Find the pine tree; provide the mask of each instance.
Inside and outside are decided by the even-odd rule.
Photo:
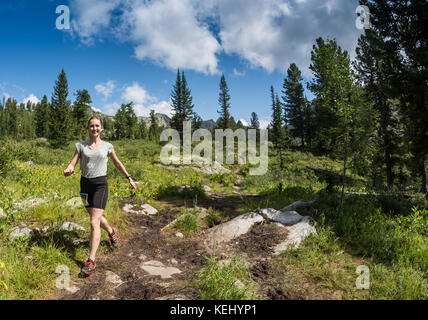
[[[174,114],[171,120],[170,124],[171,128],[176,129],[180,133],[180,137],[182,138],[183,130],[183,122],[191,120],[193,113],[193,108],[191,92],[188,87],[186,79],[183,71],[180,76],[180,72],[181,71],[177,70],[177,78],[171,94],[172,107]]]
[[[148,135],[149,139],[149,140],[154,142],[159,143],[160,139],[159,125],[157,119],[155,115],[154,110],[150,110],[150,126]]]
[[[138,129],[138,119],[134,111],[133,107],[133,103],[132,102],[125,105],[126,125],[126,137],[129,139],[134,139],[136,135],[136,133]]]
[[[284,96],[282,96],[285,112],[285,116],[287,124],[290,128],[290,132],[294,138],[300,138],[302,147],[304,146],[304,134],[305,130],[304,126],[305,124],[304,119],[305,101],[303,87],[301,83],[302,79],[301,72],[298,68],[295,63],[291,63],[287,71],[287,78],[284,79],[283,88],[283,92]]]
[[[89,104],[93,102],[92,101],[89,92],[85,89],[81,90],[77,90],[76,94],[76,100],[73,107],[73,118],[75,125],[75,133],[74,131],[75,136],[82,140],[85,136],[87,132],[87,122],[89,117],[89,113],[91,109]]]
[[[220,113],[220,117],[218,120],[218,129],[224,129],[231,128],[230,119],[231,118],[229,110],[231,106],[230,105],[230,97],[231,99],[225,78],[223,73],[220,82],[220,91],[218,101],[220,106],[220,110],[216,112]]]
[[[254,112],[252,112],[251,115],[250,124],[250,128],[253,129],[259,129],[260,125],[257,114]]]
[[[114,117],[115,122],[115,136],[117,140],[123,139],[127,138],[127,132],[126,125],[127,127],[126,114],[126,105],[122,104],[120,108],[117,111]]]
[[[149,139],[148,138],[148,133],[147,126],[144,120],[142,118],[139,124],[139,138],[145,140]]]
[[[50,143],[53,148],[57,148],[65,146],[69,139],[72,133],[72,121],[70,101],[67,101],[68,91],[68,84],[66,74],[63,69],[55,82],[54,91],[52,97],[49,124],[49,137]]]
[[[278,156],[280,160],[280,168],[283,169],[284,167],[283,152],[286,146],[286,137],[285,128],[283,123],[284,118],[282,112],[282,107],[277,95],[275,94],[273,86],[271,86],[272,111],[272,121],[270,124],[270,131],[269,140],[272,141],[274,149],[277,151]]]
[[[49,111],[50,107],[48,103],[47,97],[48,96],[44,95],[40,103],[37,104],[35,108],[35,113],[34,117],[35,125],[35,132],[37,137],[48,137],[49,121]]]

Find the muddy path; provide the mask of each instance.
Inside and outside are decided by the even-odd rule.
[[[183,201],[175,201],[162,201],[157,215],[137,215],[123,212],[123,217],[130,222],[131,229],[128,237],[120,239],[120,247],[111,253],[98,258],[96,271],[90,277],[80,277],[72,275],[71,284],[74,288],[73,292],[58,290],[50,299],[79,300],[125,300],[183,299],[190,300],[199,298],[199,291],[192,286],[192,278],[196,272],[204,266],[205,256],[209,253],[203,243],[204,230],[197,235],[189,238],[180,238],[175,235],[174,231],[170,232],[161,230],[175,219],[184,205]],[[227,259],[239,253],[248,263],[248,267],[252,274],[253,280],[259,284],[259,296],[263,299],[273,300],[280,299],[301,299],[301,296],[290,296],[284,293],[281,288],[276,285],[279,276],[271,267],[272,247],[287,237],[282,229],[272,224],[259,224],[252,227],[249,232],[219,247],[218,254],[223,259]],[[227,210],[234,211],[236,207],[242,204],[238,196],[231,199],[226,200],[221,193],[198,202],[198,206],[205,207],[213,207],[217,210]],[[123,199],[121,205],[132,202],[135,204],[135,199]]]

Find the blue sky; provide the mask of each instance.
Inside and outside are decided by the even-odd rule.
[[[195,110],[203,119],[217,119],[219,82],[223,72],[231,94],[231,112],[235,119],[249,120],[251,112],[256,112],[263,125],[267,124],[271,116],[269,87],[273,85],[276,91],[280,91],[289,64],[294,61],[303,72],[305,82],[310,80],[310,52],[315,39],[320,36],[334,38],[354,57],[356,42],[362,31],[355,27],[357,0],[180,0],[60,0],[1,0],[0,5],[0,37],[2,43],[0,51],[0,96],[12,96],[20,102],[28,100],[38,101],[46,94],[50,100],[55,80],[63,67],[66,72],[69,83],[69,99],[74,102],[76,89],[87,89],[91,95],[94,108],[112,116],[122,103],[134,101],[137,115],[147,115],[150,109],[170,114],[169,98],[178,68],[184,71],[192,93]],[[70,30],[58,30],[54,24],[60,15],[54,11],[60,5],[67,5],[70,9]]]

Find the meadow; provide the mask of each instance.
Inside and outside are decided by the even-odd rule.
[[[325,157],[317,157],[309,153],[288,150],[285,155],[285,168],[280,170],[276,154],[270,153],[268,173],[261,176],[248,175],[249,165],[225,165],[233,172],[210,175],[192,169],[172,170],[159,165],[160,145],[143,140],[112,141],[118,156],[139,186],[134,192],[127,181],[109,160],[108,166],[109,198],[105,215],[109,221],[121,229],[123,237],[131,236],[128,221],[123,218],[120,206],[122,199],[131,197],[156,207],[166,200],[181,199],[194,204],[208,196],[202,186],[208,186],[215,192],[233,195],[237,185],[244,202],[233,212],[208,212],[213,225],[231,216],[266,208],[280,209],[296,200],[306,201],[315,199],[315,204],[298,212],[309,216],[316,222],[317,234],[307,237],[298,249],[290,249],[278,256],[270,266],[274,281],[291,297],[297,294],[307,299],[329,298],[348,299],[428,299],[428,203],[421,195],[415,194],[408,198],[391,194],[375,192],[368,187],[364,177],[351,173],[356,183],[346,185],[346,192],[362,192],[346,195],[342,214],[336,219],[339,188],[309,169],[308,165],[340,173],[341,162]],[[0,185],[0,273],[0,299],[43,299],[56,292],[57,266],[68,265],[72,274],[78,274],[79,262],[85,260],[89,249],[87,243],[72,241],[78,238],[89,239],[89,218],[82,205],[75,208],[63,205],[70,199],[78,196],[80,173],[78,164],[75,174],[67,178],[62,174],[74,154],[75,142],[71,142],[65,149],[52,150],[44,139],[19,142],[6,141],[2,147]],[[200,291],[200,299],[257,299],[257,285],[239,257],[224,266],[215,256],[207,256],[205,265],[188,281]],[[198,212],[182,207],[182,218],[172,227],[183,232],[188,239],[205,227],[196,217]],[[15,226],[25,226],[31,229],[49,228],[41,235],[12,240],[9,235]],[[370,288],[366,290],[356,289],[356,267],[364,264],[370,271]],[[60,226],[65,222],[73,222],[85,227],[85,231],[63,231]],[[106,243],[101,243],[99,254],[106,257],[111,253]],[[188,191],[178,193],[177,186],[189,185]],[[37,203],[33,206],[30,201],[35,199]]]

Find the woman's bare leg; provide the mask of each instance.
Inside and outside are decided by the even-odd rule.
[[[101,235],[101,229],[100,231],[101,221],[102,215],[104,211],[103,209],[95,208],[91,208],[91,213],[90,218],[91,226],[90,247],[90,253],[89,258],[94,261],[95,261],[97,251],[99,246]]]
[[[107,220],[102,216],[101,215],[100,223],[100,227],[106,231],[110,235],[113,231],[113,230],[110,225],[109,225]],[[89,214],[90,217],[93,208],[86,208],[86,209]]]

